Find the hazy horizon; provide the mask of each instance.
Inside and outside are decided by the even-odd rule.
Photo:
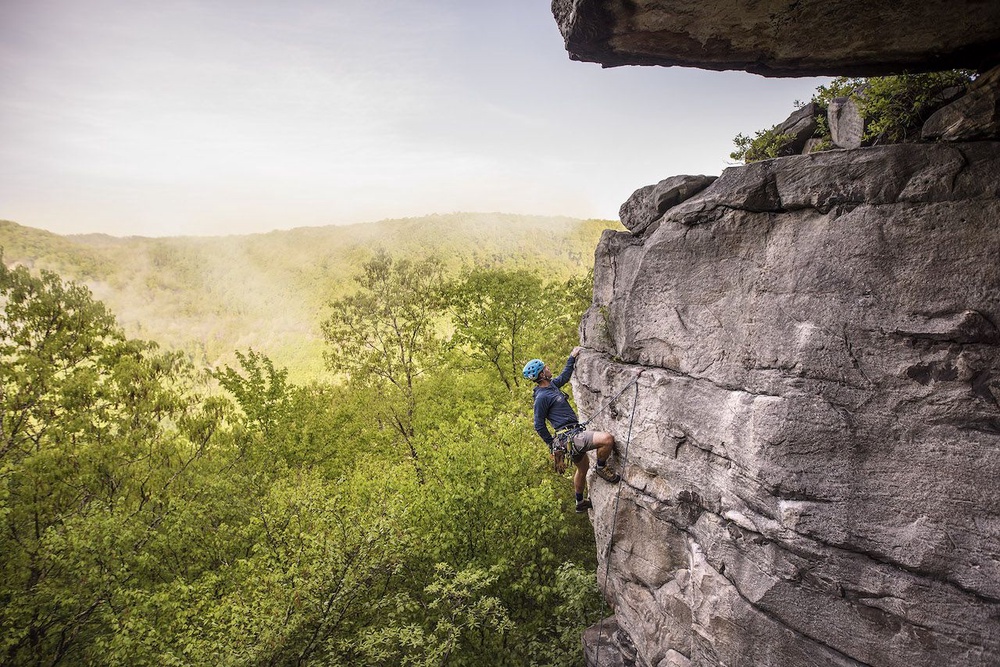
[[[466,217],[474,219],[495,216],[502,217],[535,218],[542,220],[565,220],[583,222],[591,221],[604,222],[619,222],[617,216],[613,218],[582,217],[550,214],[513,213],[501,211],[453,211],[428,213],[414,216],[403,216],[353,222],[287,226],[269,229],[225,231],[217,233],[175,233],[153,234],[138,233],[118,234],[96,231],[77,231],[59,232],[0,217],[0,223],[11,223],[27,228],[55,234],[63,237],[86,236],[105,236],[120,240],[136,239],[195,238],[202,240],[232,236],[243,236],[264,235],[280,232],[291,232],[299,230],[321,230],[334,227],[347,228],[358,226],[376,226],[389,223],[424,222],[436,218]]]
[[[752,74],[671,68],[603,68],[569,60],[547,2],[515,0],[503,4],[421,0],[384,2],[296,0],[288,3],[181,0],[177,3],[49,0],[9,0],[0,5],[0,138],[0,218],[61,234],[103,233],[115,236],[230,235],[461,212],[494,212],[616,220],[619,205],[637,188],[676,174],[718,174],[728,165],[733,137],[779,123],[825,79],[766,79]]]

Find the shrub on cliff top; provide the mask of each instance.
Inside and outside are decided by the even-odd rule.
[[[825,110],[834,97],[851,97],[855,99],[866,122],[865,141],[871,144],[901,142],[911,137],[914,131],[919,129],[928,116],[950,100],[963,93],[976,74],[968,70],[948,70],[950,71],[865,78],[838,77],[827,86],[820,86],[812,100]]]
[[[790,138],[790,135],[779,133],[777,124],[768,129],[757,131],[753,137],[740,133],[733,139],[737,149],[731,153],[730,157],[747,163],[777,157],[781,149]]]
[[[814,137],[821,140],[814,146],[813,151],[834,148],[825,114],[831,101],[838,97],[851,97],[856,101],[866,124],[863,140],[868,145],[901,142],[913,137],[930,114],[963,92],[975,77],[975,73],[968,70],[950,70],[941,72],[863,78],[859,77],[837,77],[825,86],[819,86],[811,101],[817,104],[821,113]],[[758,131],[752,138],[739,133],[734,139],[735,149],[729,157],[747,163],[776,157],[786,137],[777,133],[777,125],[769,129]],[[798,108],[803,104],[796,102]]]

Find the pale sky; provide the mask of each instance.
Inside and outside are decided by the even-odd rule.
[[[100,232],[119,236],[220,235],[466,211],[487,211],[616,219],[619,206],[637,188],[677,174],[718,174],[731,163],[732,139],[781,122],[826,79],[766,79],[752,74],[655,67],[610,68],[570,60],[545,0],[0,0],[0,218],[62,234]]]

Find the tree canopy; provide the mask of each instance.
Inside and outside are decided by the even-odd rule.
[[[584,281],[544,283],[518,271],[480,270],[449,278],[434,261],[400,260],[379,253],[366,265],[354,295],[336,301],[326,328],[331,366],[343,372],[338,383],[297,385],[263,353],[239,350],[236,364],[207,373],[177,354],[125,337],[111,313],[85,289],[53,275],[0,265],[0,545],[0,663],[15,665],[579,665],[580,632],[600,615],[591,527],[585,518],[569,512],[570,482],[551,473],[544,450],[531,429],[530,394],[513,373],[533,345],[574,339]],[[531,304],[559,302],[559,313],[540,318]]]

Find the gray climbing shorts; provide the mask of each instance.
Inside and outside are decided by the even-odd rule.
[[[594,433],[590,431],[584,431],[573,436],[571,444],[568,449],[571,459],[574,463],[580,461],[587,452],[597,448],[593,441]]]

